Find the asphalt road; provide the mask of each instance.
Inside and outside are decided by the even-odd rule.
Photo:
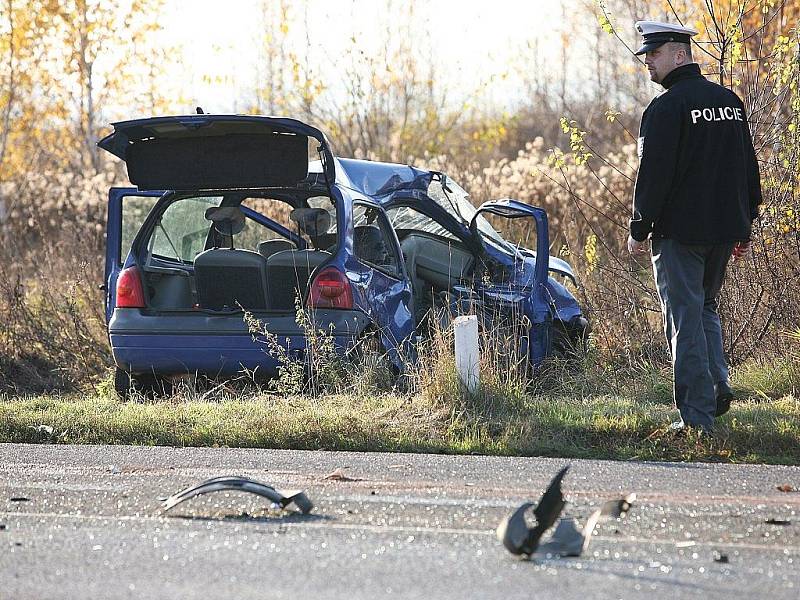
[[[508,553],[494,536],[497,523],[523,501],[538,499],[553,474],[568,461],[555,459],[470,457],[192,448],[0,445],[0,600],[66,598],[259,598],[490,598],[736,598],[800,598],[800,492],[779,492],[775,486],[787,484],[800,489],[800,467],[586,461],[574,460],[563,486],[569,503],[564,513],[583,521],[595,506],[624,492],[636,492],[639,498],[627,518],[600,525],[586,553],[578,559],[544,555],[525,561]],[[195,498],[161,515],[159,499],[211,476],[242,474],[284,489],[304,489],[317,505],[308,516],[271,509],[266,500],[250,494],[218,492]],[[325,480],[324,476],[338,469],[356,481]],[[791,522],[784,526],[765,522],[771,519]]]

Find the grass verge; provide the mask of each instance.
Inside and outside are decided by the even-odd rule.
[[[718,420],[717,432],[708,438],[671,432],[666,427],[676,416],[674,409],[663,400],[617,395],[595,395],[578,399],[564,395],[525,395],[502,399],[487,393],[475,398],[460,395],[448,401],[434,395],[329,395],[315,398],[304,396],[252,395],[244,399],[201,400],[199,396],[184,395],[153,402],[124,402],[103,393],[96,395],[71,395],[0,398],[0,442],[169,445],[490,454],[667,461],[678,460],[789,464],[800,464],[800,400],[790,394],[773,400],[756,394],[735,404],[728,415]]]

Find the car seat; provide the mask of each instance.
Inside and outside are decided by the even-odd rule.
[[[205,216],[214,223],[214,229],[232,241],[230,248],[212,248],[198,254],[194,261],[194,272],[199,304],[203,308],[215,310],[235,310],[241,307],[248,310],[264,310],[268,309],[267,261],[261,254],[248,250],[233,249],[233,236],[244,229],[244,216],[239,207],[214,207],[207,210]]]
[[[307,208],[303,207],[292,210],[290,214],[290,219],[297,224],[299,230],[310,238],[315,249],[327,249],[331,244],[331,234],[328,233],[331,223],[331,216],[325,209],[319,208]],[[333,234],[333,240],[335,243],[335,234]]]
[[[258,244],[257,249],[259,254],[266,259],[280,251],[297,249],[295,245],[292,241],[284,239],[274,239],[262,241]]]

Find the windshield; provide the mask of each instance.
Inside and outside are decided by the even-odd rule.
[[[458,216],[468,227],[477,210],[469,200],[469,194],[448,176],[445,181],[447,189],[443,189],[441,175],[432,179],[427,192],[428,196],[449,212]],[[480,214],[476,220],[476,227],[482,236],[505,250],[512,250],[509,245],[485,218]]]

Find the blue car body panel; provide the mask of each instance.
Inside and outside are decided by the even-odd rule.
[[[270,341],[261,335],[250,332],[240,315],[222,317],[202,313],[163,315],[158,317],[158,330],[154,331],[151,322],[153,317],[138,309],[123,309],[117,308],[109,326],[112,353],[116,364],[130,373],[155,373],[167,375],[177,375],[200,372],[215,376],[219,375],[230,376],[245,371],[252,374],[270,376],[276,375],[280,355],[302,359],[306,349],[306,341],[302,330],[297,327],[294,316],[256,315],[273,337]],[[343,353],[351,348],[358,334],[370,324],[361,311],[318,311],[315,315],[316,326],[323,330],[335,330],[334,340],[337,350]],[[281,345],[282,352],[275,352],[275,344]]]
[[[115,131],[97,145],[128,161],[131,144],[148,142],[154,131],[180,131],[177,135],[195,139],[208,126],[233,127],[274,127],[276,131],[308,136],[318,141],[321,161],[310,163],[307,179],[298,189],[325,185],[336,211],[338,242],[323,267],[333,267],[345,275],[352,291],[352,310],[326,310],[315,318],[320,329],[331,331],[338,349],[344,353],[366,333],[377,334],[397,367],[414,360],[415,317],[411,279],[401,259],[398,273],[390,273],[355,256],[353,237],[354,207],[360,203],[375,208],[384,220],[388,208],[407,206],[425,214],[455,236],[477,260],[490,263],[505,275],[496,282],[476,278],[471,285],[453,285],[451,309],[460,313],[480,305],[487,328],[498,315],[511,316],[529,324],[529,334],[523,337],[521,349],[536,366],[551,352],[553,322],[585,323],[582,311],[571,292],[549,273],[575,280],[571,267],[561,259],[549,256],[547,215],[544,210],[511,199],[489,202],[478,208],[469,222],[428,197],[428,189],[433,180],[445,181],[442,174],[403,165],[334,157],[325,136],[315,128],[291,119],[242,116],[191,115],[129,121],[115,124]],[[147,253],[145,233],[152,230],[162,211],[177,197],[174,192],[131,188],[111,188],[109,202],[105,283],[107,287],[106,308],[110,344],[116,364],[127,372],[172,375],[197,372],[228,376],[244,370],[274,375],[280,360],[268,351],[263,339],[249,333],[241,315],[223,315],[199,308],[179,314],[141,309],[114,308],[116,279],[123,267],[144,267]],[[537,248],[532,251],[484,239],[474,224],[482,212],[509,218],[530,218],[536,228]],[[150,196],[156,201],[126,256],[120,248],[123,200],[127,196]],[[307,346],[304,332],[291,315],[263,314],[264,327],[279,340],[287,356],[303,356]],[[250,208],[242,207],[244,215],[304,248],[305,241],[297,233]],[[390,226],[393,252],[403,257],[398,238]],[[177,265],[191,273],[191,263]]]

